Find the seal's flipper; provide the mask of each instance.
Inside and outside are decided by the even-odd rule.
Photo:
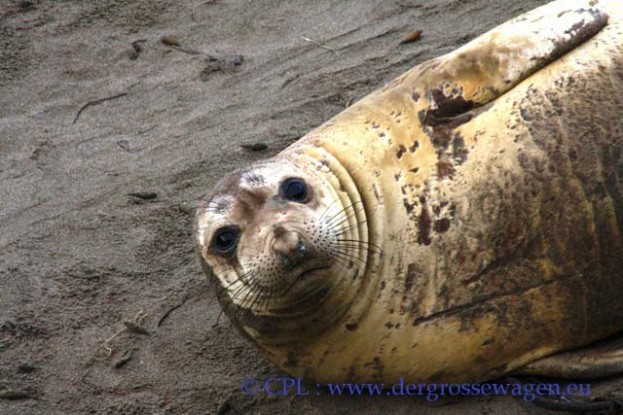
[[[586,347],[572,351],[564,352],[549,356],[531,363],[517,371],[514,374],[543,376],[570,379],[596,379],[623,374],[623,333],[616,338],[602,341]]]
[[[427,96],[430,107],[429,115],[434,118],[455,116],[461,113],[486,104],[494,100],[531,75],[580,45],[598,33],[608,23],[608,15],[602,10],[591,7],[589,1],[568,1],[551,3],[510,21],[486,33],[452,53],[417,67],[407,77],[415,76],[413,84],[419,85],[411,92],[416,96]]]

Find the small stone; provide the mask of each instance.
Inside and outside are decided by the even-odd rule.
[[[403,44],[409,43],[413,42],[417,40],[421,37],[422,31],[423,30],[417,30],[408,34],[400,43]]]
[[[181,42],[180,42],[179,38],[174,35],[165,35],[161,37],[161,42],[166,45],[171,46],[181,46]]]

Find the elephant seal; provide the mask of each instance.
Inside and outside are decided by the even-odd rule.
[[[227,315],[245,336],[258,345],[273,362],[290,374],[319,382],[360,381],[395,382],[402,378],[413,382],[484,381],[532,364],[534,374],[543,358],[590,344],[623,329],[623,102],[623,3],[616,0],[558,0],[505,23],[451,53],[420,64],[315,129],[276,156],[225,176],[200,202],[196,218],[196,233],[202,264]],[[552,361],[541,368],[561,367]]]

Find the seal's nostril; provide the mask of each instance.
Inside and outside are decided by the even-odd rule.
[[[282,265],[286,270],[291,270],[304,263],[312,257],[310,249],[304,240],[298,232],[290,231],[279,225],[274,225],[274,240],[272,244],[273,251],[280,259]]]
[[[308,255],[309,251],[308,247],[305,244],[301,239],[299,242],[298,249],[300,253],[304,255]]]

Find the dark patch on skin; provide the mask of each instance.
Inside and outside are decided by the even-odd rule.
[[[408,265],[407,269],[407,273],[405,278],[405,282],[404,293],[406,294],[410,292],[413,287],[416,274],[416,268],[414,263]]]
[[[408,199],[404,197],[403,202],[403,203],[406,209],[407,214],[410,214],[414,209],[416,205],[415,203],[409,203]]]
[[[572,32],[576,32],[583,28],[585,21],[583,20],[581,21],[576,23],[569,29],[565,31],[565,34],[569,34],[573,35],[574,33]]]
[[[413,168],[409,170],[410,172],[417,173],[419,171],[419,167],[414,167],[416,168]]]
[[[430,235],[431,234],[432,222],[426,204],[423,204],[421,213],[418,222],[419,231],[417,240],[418,244],[423,245],[429,245],[432,241]]]
[[[473,117],[473,115],[469,113],[468,113],[456,117],[450,120],[443,126],[450,129],[453,129],[457,127],[470,121]]]
[[[414,91],[411,93],[411,97],[414,102],[418,102],[421,96],[419,92]]]
[[[372,361],[364,364],[363,366],[367,368],[372,368],[373,372],[374,372],[372,376],[375,379],[382,379],[383,376],[384,366],[380,358],[381,357],[375,356],[372,360]]]
[[[435,232],[440,233],[444,233],[448,231],[450,227],[450,223],[449,219],[445,218],[444,218],[434,222],[433,229]]]
[[[457,134],[452,141],[452,156],[459,165],[463,163],[467,160],[467,156],[469,152],[465,145],[465,141],[464,141],[463,137]]]
[[[596,34],[607,24],[608,18],[607,14],[595,9],[590,9],[586,10],[578,10],[577,13],[589,12],[595,19],[586,24],[583,20],[580,26],[576,23],[570,30],[574,32],[569,38],[563,39],[559,39],[551,53],[544,57],[537,60],[541,61],[535,66],[537,70],[558,59],[563,55],[585,42]],[[532,73],[529,73],[524,75],[527,76]]]
[[[414,141],[412,145],[409,147],[409,151],[412,153],[414,153],[417,149],[419,147],[419,143],[416,139],[416,141]]]
[[[456,215],[456,204],[453,203],[449,206],[448,211],[449,213],[452,218],[454,218]]]
[[[400,145],[398,151],[396,152],[396,156],[399,160],[407,150],[405,146],[404,145]]]
[[[439,150],[446,150],[451,142],[451,137],[445,129],[435,129],[432,134],[432,142],[433,146]]]
[[[394,176],[396,181],[399,181],[401,177],[401,173],[399,172],[398,174],[397,172]]]
[[[386,286],[386,282],[385,281],[381,281],[380,286],[380,290],[384,290],[385,286]]]
[[[423,124],[433,127],[450,123],[456,117],[464,114],[474,109],[475,105],[473,101],[464,99],[461,95],[455,96],[446,96],[442,90],[437,88],[430,91],[432,98],[437,105],[437,108],[427,111],[423,120]],[[467,122],[472,117],[464,118],[461,123]]]
[[[386,136],[387,135],[383,132],[380,132],[379,135],[380,138],[382,138]]]
[[[385,322],[385,327],[388,329],[390,329],[394,327],[394,326],[391,322],[387,322],[386,324]]]
[[[322,356],[318,364],[321,365],[326,359],[331,352],[331,349],[328,349],[323,352]]]
[[[349,323],[351,324],[346,324],[345,327],[349,332],[353,332],[353,331],[357,330],[358,326],[358,324],[356,323]]]
[[[454,166],[453,166],[451,162],[444,160],[440,160],[437,164],[437,171],[438,177],[442,179],[444,178],[448,178],[452,179],[455,172]]]
[[[528,122],[533,120],[533,118],[532,114],[529,113],[527,109],[523,108],[521,108],[520,111],[521,118],[525,121],[529,121]]]

